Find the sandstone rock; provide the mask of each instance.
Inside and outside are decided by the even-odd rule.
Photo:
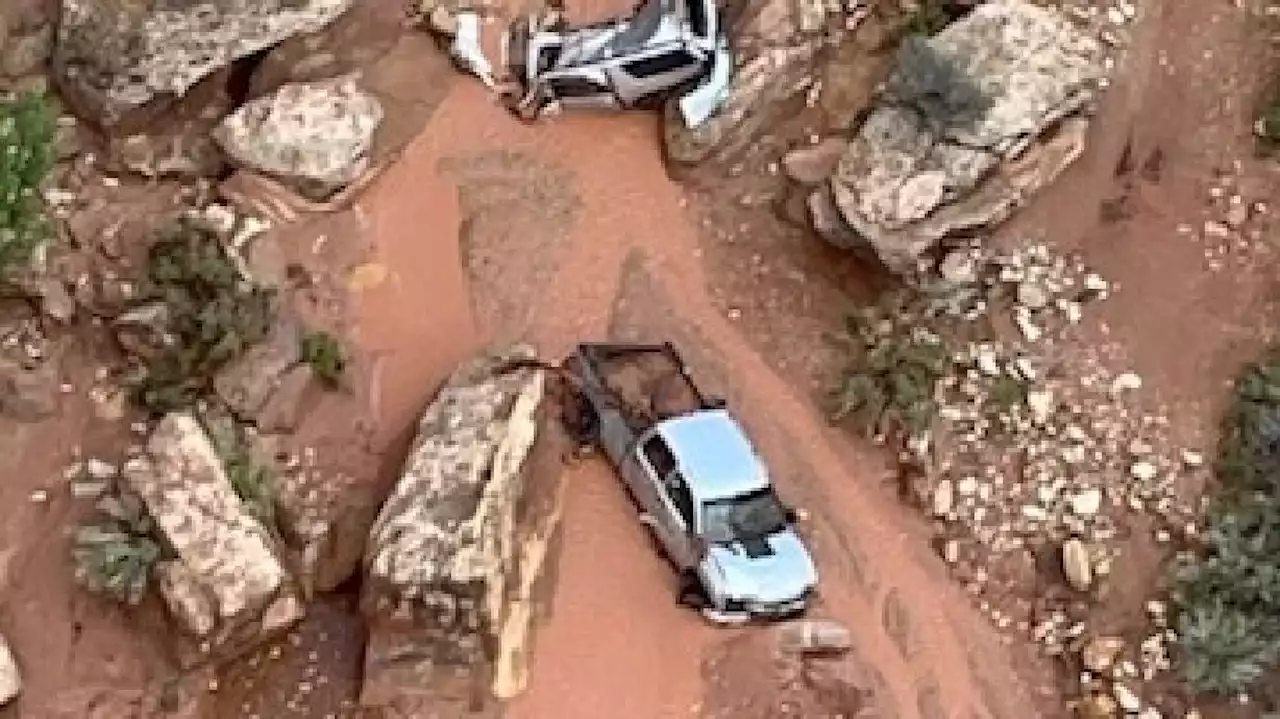
[[[1078,716],[1082,719],[1115,719],[1119,714],[1117,703],[1112,697],[1104,694],[1090,694],[1082,699],[1078,711]]]
[[[1124,649],[1124,640],[1118,637],[1110,636],[1094,637],[1084,647],[1082,651],[1082,660],[1084,667],[1093,672],[1104,673],[1112,667],[1116,659]]]
[[[161,587],[168,605],[186,628],[196,635],[210,635],[216,645],[258,636],[262,614],[273,601],[293,593],[287,572],[276,555],[274,541],[264,527],[248,513],[232,487],[211,441],[196,419],[187,414],[171,414],[163,418],[148,441],[146,455],[132,459],[123,467],[122,478],[130,489],[141,498],[174,556],[163,572]]]
[[[786,623],[780,626],[777,631],[778,649],[784,653],[799,654],[836,654],[848,651],[852,646],[852,635],[848,628],[832,620],[806,619]]]
[[[371,530],[366,547],[363,604],[371,622],[362,703],[382,707],[404,694],[431,692],[436,702],[461,701],[476,694],[508,697],[524,688],[533,581],[538,577],[559,509],[536,513],[536,485],[525,474],[538,431],[535,416],[544,393],[542,373],[525,369],[494,376],[493,369],[508,358],[534,356],[528,347],[474,359],[457,370],[426,409],[402,475]]]
[[[0,706],[6,705],[15,699],[21,691],[22,687],[21,675],[15,659],[6,639],[0,635]]]
[[[1073,513],[1079,517],[1091,517],[1097,514],[1101,507],[1103,496],[1102,490],[1097,488],[1088,488],[1074,494],[1070,499],[1070,506]]]
[[[782,157],[782,167],[787,176],[794,181],[806,185],[815,185],[829,178],[834,171],[848,144],[845,140],[835,137],[829,137],[814,145],[800,147],[792,150]]]
[[[954,504],[954,486],[952,481],[948,479],[941,479],[935,487],[932,496],[932,510],[935,517],[944,518],[949,515]]]
[[[59,408],[60,379],[56,365],[49,362],[43,362],[32,367],[7,359],[0,358],[0,415],[22,422],[37,422],[55,415]]]
[[[1141,699],[1127,686],[1117,682],[1113,687],[1113,695],[1120,709],[1128,713],[1137,713],[1142,707]]]
[[[205,78],[239,60],[270,47],[287,38],[317,31],[339,17],[353,4],[353,0],[263,0],[257,3],[240,0],[212,0],[200,3],[121,3],[115,0],[61,0],[61,18],[53,57],[54,71],[61,88],[81,117],[108,126],[118,125],[132,113],[160,98],[180,97]]]
[[[368,167],[375,133],[383,118],[383,111],[378,100],[358,87],[354,78],[349,76],[325,81],[286,85],[272,95],[252,101],[224,120],[215,132],[214,138],[235,163],[291,182],[303,194],[314,199],[322,199],[357,179]]]
[[[218,396],[235,415],[244,421],[256,421],[271,397],[276,393],[288,371],[300,362],[300,337],[296,328],[289,322],[275,324],[266,340],[253,346],[243,355],[220,370],[214,379],[214,389]]]
[[[215,611],[212,598],[204,591],[198,577],[193,576],[188,566],[178,561],[162,562],[156,569],[159,591],[171,614],[177,619],[184,630],[196,637],[205,637],[214,629],[216,622]]]
[[[920,256],[949,234],[1000,222],[1028,195],[1047,184],[1081,153],[1086,122],[1079,118],[1094,84],[1104,73],[1096,41],[1077,32],[1063,16],[1019,0],[987,2],[930,39],[913,38],[904,43],[880,105],[874,109],[845,153],[832,183],[834,198],[845,221],[866,241],[886,266],[905,275],[913,272]]]
[[[1061,553],[1062,564],[1064,573],[1070,586],[1078,591],[1088,591],[1092,585],[1093,579],[1093,568],[1087,546],[1079,538],[1071,538],[1063,543]]]

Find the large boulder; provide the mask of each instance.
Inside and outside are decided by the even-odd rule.
[[[534,479],[535,447],[545,377],[540,370],[516,369],[495,374],[494,370],[514,359],[534,356],[525,346],[471,360],[453,374],[424,413],[402,475],[371,530],[366,548],[363,604],[369,623],[362,704],[414,712],[429,707],[440,716],[460,716],[477,709],[477,697],[507,698],[524,688],[535,599],[532,588],[540,576],[559,513],[558,477]]]
[[[375,133],[383,119],[383,110],[377,98],[359,88],[351,75],[329,80],[286,85],[273,94],[250,102],[225,119],[215,132],[214,138],[235,163],[290,183],[306,197],[322,199],[358,179],[368,168]]]
[[[0,707],[9,703],[17,697],[21,691],[22,685],[20,672],[16,661],[6,639],[0,635]]]
[[[62,90],[81,116],[111,128],[156,99],[181,97],[200,81],[242,59],[266,49],[290,37],[320,30],[348,10],[355,0],[206,0],[202,2],[176,2],[157,0],[61,0],[61,18],[53,55],[55,73]]]
[[[942,237],[1003,221],[1020,203],[1056,177],[1081,154],[1087,122],[1082,116],[1105,69],[1098,42],[1083,34],[1059,13],[1018,0],[996,0],[982,5],[932,38],[911,37],[903,44],[881,100],[846,151],[831,182],[831,191],[843,219],[889,269],[908,276]]]
[[[248,511],[231,484],[213,444],[199,422],[191,415],[174,413],[163,418],[148,441],[146,453],[127,462],[121,474],[128,488],[140,497],[173,555],[157,568],[161,595],[182,628],[202,643],[231,654],[282,631],[301,618],[301,607],[294,594],[291,578],[279,558],[275,539]]]

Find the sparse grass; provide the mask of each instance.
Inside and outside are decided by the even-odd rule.
[[[905,34],[912,35],[931,36],[937,34],[951,22],[951,16],[946,8],[946,0],[919,0],[919,7],[908,15],[904,25]]]
[[[54,163],[54,123],[53,114],[44,98],[33,94],[25,94],[15,99],[0,101],[0,279],[17,265],[29,261],[35,250],[50,236],[39,189]]]
[[[300,355],[303,361],[310,366],[315,377],[329,389],[339,389],[343,384],[347,363],[342,347],[336,338],[328,332],[317,331],[305,334],[301,340]]]
[[[948,369],[949,354],[940,337],[922,328],[906,333],[894,334],[870,313],[849,318],[846,331],[849,348],[850,363],[842,374],[832,398],[832,416],[837,422],[852,418],[867,434],[884,435],[901,428],[911,436],[925,431],[933,424],[938,408],[935,398],[936,385]]]
[[[132,494],[118,493],[105,496],[97,503],[98,515],[89,523],[80,527],[75,536],[72,552],[77,580],[90,591],[130,605],[137,605],[145,595],[155,563],[162,557],[162,548],[154,537],[155,527],[141,500]]]
[[[138,403],[152,412],[161,413],[189,406],[199,397],[207,393],[216,371],[267,336],[274,318],[276,296],[270,291],[247,285],[215,236],[195,223],[181,220],[165,232],[150,249],[147,281],[144,287],[147,299],[165,302],[169,317],[166,330],[174,341],[162,348],[150,362],[137,394]]]
[[[1255,133],[1266,147],[1273,150],[1280,146],[1280,98],[1279,93],[1272,93],[1272,97],[1265,102],[1258,118],[1255,123]]]
[[[1260,362],[1247,368],[1236,382],[1234,404],[1224,420],[1216,470],[1222,488],[1210,509],[1200,554],[1180,557],[1173,570],[1173,597],[1179,610],[1177,624],[1183,677],[1194,691],[1225,694],[1244,690],[1273,669],[1280,656],[1280,354],[1273,350]]]
[[[271,466],[260,463],[253,453],[249,439],[241,426],[228,416],[218,416],[213,412],[206,412],[201,420],[222,462],[228,481],[251,515],[272,533],[278,533],[275,476]]]

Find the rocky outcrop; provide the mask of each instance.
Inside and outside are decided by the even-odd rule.
[[[363,605],[370,622],[362,703],[372,706],[392,706],[426,699],[441,716],[459,716],[475,708],[475,697],[509,697],[524,687],[534,590],[558,516],[558,489],[531,472],[544,379],[540,371],[522,369],[494,375],[494,368],[514,357],[533,357],[529,347],[518,348],[473,360],[455,371],[425,412],[402,475],[371,530],[366,549]]]
[[[21,693],[22,683],[20,673],[15,659],[6,639],[0,635],[0,708],[14,700]]]
[[[180,625],[189,634],[230,653],[287,628],[301,618],[301,607],[294,597],[290,577],[277,555],[275,541],[264,527],[249,514],[234,489],[211,440],[195,418],[186,414],[170,414],[161,421],[149,440],[145,455],[131,459],[123,468],[122,477],[129,488],[141,498],[174,556],[157,567],[161,595]]]
[[[205,78],[237,61],[296,35],[318,31],[340,16],[353,4],[353,0],[210,0],[203,2],[121,2],[117,0],[61,0],[61,18],[53,55],[54,71],[62,90],[82,117],[113,127],[156,99],[180,97]]]
[[[1078,31],[1061,15],[1019,0],[997,0],[982,5],[932,38],[910,38],[903,44],[883,96],[846,151],[829,186],[843,221],[889,269],[904,274],[913,273],[920,258],[946,236],[1003,221],[1019,203],[1058,176],[1082,152],[1086,122],[1082,115],[1104,70],[1097,42]]]
[[[6,83],[21,84],[22,80],[42,71],[49,58],[53,39],[54,23],[49,10],[49,3],[44,0],[6,0],[0,8],[0,78]]]
[[[272,95],[252,101],[224,120],[215,133],[214,138],[236,164],[289,182],[304,195],[313,199],[322,199],[358,179],[368,168],[375,133],[383,118],[382,106],[375,97],[359,88],[354,78],[349,76],[325,81],[285,85]]]
[[[818,31],[825,27],[825,11],[821,2],[817,4],[817,16],[804,10],[813,3],[799,3],[753,0],[729,31],[734,40],[733,50],[738,57],[724,104],[711,118],[696,128],[687,127],[674,102],[668,104],[664,120],[664,146],[668,163],[690,166],[712,158],[725,159],[748,146],[789,110],[793,100],[810,88],[814,61],[819,45]]]

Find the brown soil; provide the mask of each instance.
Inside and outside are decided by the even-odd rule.
[[[349,331],[359,347],[356,394],[326,399],[299,434],[362,473],[369,494],[394,478],[396,452],[420,408],[453,364],[486,341],[532,340],[546,357],[559,358],[580,340],[675,341],[708,391],[726,396],[770,463],[781,493],[810,514],[805,524],[823,577],[818,613],[841,620],[853,631],[861,679],[888,716],[1054,717],[1063,710],[1048,669],[1012,636],[998,636],[947,577],[917,518],[898,505],[880,455],[827,426],[814,400],[837,359],[821,339],[850,300],[870,285],[855,263],[773,217],[768,194],[780,190],[765,168],[777,154],[753,157],[737,182],[696,183],[715,190],[685,191],[663,172],[653,116],[569,116],[528,127],[515,122],[471,78],[455,77],[422,115],[431,117],[395,163],[344,211],[302,221],[276,236],[281,254],[329,275],[305,297],[312,317]],[[1179,403],[1188,436],[1201,435],[1222,381],[1275,324],[1267,293],[1275,271],[1267,258],[1250,255],[1226,272],[1207,271],[1204,248],[1176,230],[1216,211],[1207,185],[1218,168],[1239,178],[1231,191],[1258,200],[1277,198],[1275,167],[1250,158],[1247,123],[1264,56],[1247,15],[1228,0],[1157,4],[1141,26],[1128,74],[1104,101],[1086,157],[1012,225],[1009,234],[1045,230],[1053,241],[1077,248],[1124,289],[1106,308],[1105,325],[1146,379],[1152,399]],[[509,705],[509,716],[526,719],[780,716],[767,683],[779,675],[750,633],[715,629],[675,604],[673,573],[654,552],[620,484],[603,462],[591,461],[570,467],[554,599],[537,639],[531,687]],[[134,716],[139,693],[173,677],[161,611],[153,603],[128,612],[86,595],[72,584],[64,533],[80,515],[58,478],[77,446],[87,456],[116,457],[134,439],[119,420],[101,420],[82,391],[63,396],[58,419],[34,425],[0,424],[0,507],[0,624],[24,666],[25,694],[0,716]],[[228,668],[217,692],[203,698],[220,716],[323,716],[348,712],[358,678],[361,626],[340,596],[313,609],[311,618],[261,668],[249,663]],[[91,386],[96,365],[114,360],[88,325],[75,331],[63,374],[76,389]],[[1137,567],[1101,620],[1123,626],[1150,585],[1151,567]],[[404,51],[381,70],[387,86],[421,84],[420,57]],[[814,716],[844,708],[805,692],[797,701]],[[1137,158],[1148,172],[1114,173],[1121,156]],[[50,490],[47,503],[28,500],[37,489]],[[732,705],[746,696],[752,705],[735,714]]]

